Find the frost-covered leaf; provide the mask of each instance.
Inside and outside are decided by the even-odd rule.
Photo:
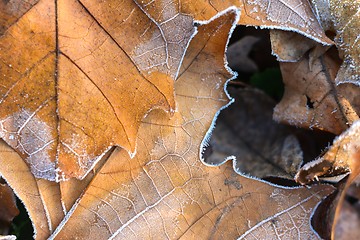
[[[347,210],[342,210],[345,203],[345,198],[349,188],[356,180],[359,181],[360,173],[360,121],[356,121],[350,128],[335,139],[333,144],[325,154],[320,158],[306,164],[302,167],[295,177],[296,181],[302,184],[306,184],[312,181],[317,180],[320,178],[329,179],[329,177],[335,177],[342,174],[350,173],[345,182],[339,187],[339,191],[330,208],[326,209],[328,217],[327,221],[332,228],[331,232],[332,238],[340,233],[336,231],[344,230],[345,226],[340,223],[343,219],[342,219]],[[350,224],[348,228],[352,228]]]
[[[9,147],[6,143],[1,140],[0,145],[0,172],[7,182],[14,190],[17,195],[26,207],[36,232],[37,239],[46,239],[52,232],[63,218],[64,214],[60,200],[60,191],[59,184],[42,179],[37,179],[35,178],[27,165],[17,153]]]
[[[218,164],[222,162],[231,155],[236,159],[236,169],[241,173],[260,178],[268,176],[280,176],[289,178],[293,178],[299,169],[303,159],[303,154],[299,142],[288,127],[275,123],[272,119],[272,110],[275,105],[273,100],[260,91],[252,89],[233,89],[229,88],[229,93],[236,100],[230,107],[222,111],[216,123],[216,127],[213,132],[210,141],[211,151],[211,155],[204,160],[210,164]]]
[[[210,1],[211,6],[218,10],[222,9],[226,6],[234,5],[239,7],[241,10],[241,16],[239,24],[246,25],[258,26],[272,29],[274,28],[289,31],[294,31],[327,45],[331,45],[333,43],[325,34],[308,0],[229,0],[225,1],[221,0]]]
[[[346,131],[334,140],[334,142],[327,152],[322,156],[318,159],[308,163],[303,166],[297,174],[296,179],[300,184],[306,184],[312,181],[316,180],[320,177],[330,177],[334,176],[348,172],[351,172],[351,176],[349,180],[352,182],[360,173],[360,163],[359,159],[360,155],[360,121],[358,120]]]
[[[43,0],[26,2],[16,0],[0,2],[2,18],[1,17],[0,61],[0,136],[26,160],[35,176],[52,180],[73,177],[82,178],[111,146],[115,145],[123,147],[130,153],[135,153],[137,130],[141,120],[147,112],[154,108],[175,109],[173,93],[173,80],[176,76],[185,50],[195,28],[191,17],[180,13],[174,3],[166,4],[166,10],[154,8],[161,15],[155,20],[142,7],[132,0],[122,1],[83,1],[67,0],[49,1]],[[114,9],[121,10],[119,14],[114,14]]]
[[[330,6],[330,12],[332,16],[332,20],[334,23],[334,28],[336,32],[335,42],[337,46],[343,55],[343,62],[335,82],[339,83],[350,82],[360,86],[360,17],[360,1],[346,0],[330,0],[328,2]]]
[[[208,23],[200,23],[199,31],[190,45],[175,87],[178,111],[171,117],[162,110],[154,110],[144,119],[140,127],[138,137],[138,151],[132,160],[124,149],[116,148],[107,161],[94,173],[94,177],[53,233],[51,238],[60,239],[97,239],[101,238],[120,239],[207,239],[211,238],[220,239],[251,238],[256,235],[261,238],[270,237],[287,239],[297,237],[314,239],[318,238],[311,228],[309,220],[316,205],[334,189],[329,186],[319,185],[308,188],[284,188],[273,186],[257,180],[244,177],[235,173],[230,162],[218,167],[207,167],[199,159],[199,146],[205,144],[204,137],[213,124],[213,120],[218,111],[230,101],[223,89],[231,75],[224,66],[224,52],[229,32],[235,25],[237,13],[236,9],[230,9]],[[0,164],[0,171],[12,186],[17,184],[22,177],[13,173],[10,169]],[[46,226],[46,214],[40,219],[33,219],[37,229]],[[30,213],[38,205],[24,202]],[[39,192],[36,186],[32,187],[28,186],[28,191]],[[24,177],[31,175],[28,167],[24,171]],[[34,184],[37,180],[29,179],[28,183]],[[59,199],[49,199],[60,204]],[[47,235],[43,235],[37,239],[43,239]],[[49,208],[53,205],[46,203]],[[34,197],[35,201],[40,198]],[[46,228],[49,235],[50,230]]]
[[[280,63],[285,87],[285,92],[281,102],[274,108],[274,119],[288,124],[312,129],[313,128],[324,130],[337,134],[339,134],[345,130],[355,121],[359,118],[360,108],[360,89],[352,84],[346,84],[336,85],[335,79],[339,66],[339,62],[328,52],[311,63],[308,55],[304,56],[298,63]]]

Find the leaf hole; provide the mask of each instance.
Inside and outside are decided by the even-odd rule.
[[[310,100],[312,99],[310,97],[306,95],[307,103],[306,104],[308,108],[313,109],[314,109],[314,102]]]

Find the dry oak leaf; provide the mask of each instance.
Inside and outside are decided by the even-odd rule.
[[[333,144],[323,156],[315,160],[304,165],[297,174],[295,178],[296,181],[302,184],[306,184],[312,181],[317,180],[320,178],[334,177],[343,175],[350,171],[349,176],[339,189],[339,191],[330,208],[327,209],[327,220],[330,228],[332,225],[331,234],[333,239],[338,232],[340,225],[339,221],[343,213],[342,209],[345,203],[345,198],[349,188],[357,179],[360,179],[360,121],[356,121],[350,128],[334,140]]]
[[[331,146],[324,155],[317,159],[304,165],[296,175],[296,181],[302,184],[306,184],[312,181],[316,180],[320,177],[330,177],[349,172],[351,172],[349,180],[352,183],[360,173],[360,163],[359,159],[360,145],[360,120],[358,120],[346,131],[336,138]]]
[[[0,136],[26,160],[35,176],[51,180],[60,180],[72,177],[83,178],[107,150],[114,145],[123,147],[131,154],[135,153],[137,132],[141,120],[151,109],[160,108],[170,111],[175,110],[173,83],[188,43],[195,31],[192,18],[178,12],[177,6],[166,5],[166,9],[156,9],[163,18],[155,19],[134,1],[91,1],[83,0],[31,1],[25,4],[18,0],[7,2],[1,2],[1,14],[9,20],[1,21],[0,46]],[[114,9],[121,9],[121,13],[112,15]]]
[[[339,134],[346,130],[353,122],[359,119],[360,107],[360,89],[349,83],[346,84],[336,85],[335,78],[340,65],[331,51],[316,59],[311,64],[309,55],[305,55],[298,63],[280,63],[285,89],[284,95],[279,104],[275,107],[273,118],[277,121],[283,122],[288,124],[311,129],[314,128],[334,133]]]
[[[238,24],[243,25],[259,26],[261,27],[273,29],[278,29],[297,32],[318,42],[327,45],[334,44],[326,35],[313,11],[312,7],[308,0],[229,0],[225,1],[221,0],[208,1],[214,9],[219,10],[226,8],[227,6],[236,5],[241,11],[241,17]]]
[[[173,88],[172,78],[176,78],[187,46],[194,32],[193,19],[208,19],[225,6],[235,4],[243,10],[245,18],[238,23],[242,24],[290,29],[300,32],[323,43],[330,43],[319,26],[307,1],[296,0],[288,3],[281,1],[253,1],[237,2],[229,1],[225,4],[219,2],[197,1],[119,1],[61,0],[50,2],[43,0],[24,3],[17,0],[0,4],[2,16],[5,20],[1,22],[0,55],[1,62],[0,69],[0,136],[26,160],[36,176],[51,180],[60,180],[72,177],[83,178],[107,150],[114,145],[123,147],[131,154],[135,152],[137,129],[142,118],[149,110],[159,107],[169,110],[174,109]]]
[[[0,164],[0,171],[11,186],[22,183],[22,176],[28,176],[26,182],[29,186],[21,191],[17,191],[19,197],[32,196],[37,203],[25,203],[31,215],[41,215],[33,219],[37,233],[36,239],[48,238],[45,233],[52,233],[49,239],[67,239],[71,238],[86,239],[92,238],[127,239],[207,239],[211,237],[215,239],[253,238],[258,236],[288,239],[296,237],[313,239],[317,238],[310,225],[310,219],[314,208],[322,199],[334,190],[331,186],[319,185],[308,188],[285,188],[273,186],[257,180],[244,177],[236,174],[230,162],[218,167],[207,167],[199,159],[199,146],[204,145],[206,141],[203,137],[213,126],[213,121],[219,110],[229,104],[229,97],[223,89],[231,75],[224,66],[224,51],[229,35],[237,20],[237,10],[232,8],[217,16],[209,22],[201,23],[198,33],[190,45],[178,80],[175,84],[178,111],[171,117],[162,110],[151,111],[141,124],[138,136],[138,152],[132,160],[124,149],[116,148],[107,161],[103,164],[70,210],[64,210],[66,214],[56,229],[51,231],[47,220],[50,216],[41,211],[35,212],[34,209],[44,204],[50,212],[62,205],[60,199],[42,198],[35,179],[27,166],[13,150],[10,165]],[[13,168],[18,164],[27,168],[20,177]],[[52,196],[58,196],[59,188],[54,188]],[[5,161],[1,153],[0,161]],[[59,187],[62,183],[52,184]],[[30,194],[34,189],[35,195]],[[209,63],[213,68],[208,68]]]
[[[336,83],[345,83],[349,82],[360,86],[360,15],[360,1],[346,0],[329,0],[331,1],[326,1],[329,5],[330,11],[334,25],[333,28],[335,29],[336,33],[335,41],[336,45],[343,55],[343,63],[336,78]]]
[[[343,62],[339,71],[336,77],[336,83],[353,83],[360,86],[360,46],[359,42],[360,36],[360,2],[351,0],[311,0],[317,18],[324,30],[332,32],[336,35],[334,41],[342,56]],[[294,61],[298,59],[301,52],[304,53],[308,50],[314,47],[315,43],[308,40],[302,42],[297,46],[295,52],[297,53],[291,60],[286,50],[295,51],[291,49],[296,44],[285,40],[289,37],[284,35],[281,40],[277,39],[278,43],[274,47],[273,51],[280,59],[288,61],[289,60]],[[275,38],[271,40],[275,43]],[[282,45],[285,49],[280,49]]]

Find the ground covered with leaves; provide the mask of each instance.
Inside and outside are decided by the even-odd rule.
[[[96,1],[92,0],[12,0],[0,2],[0,139],[0,239],[208,239],[360,239],[360,59],[360,2],[345,0],[227,0],[223,1],[161,0]]]

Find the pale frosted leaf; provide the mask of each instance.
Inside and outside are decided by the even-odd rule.
[[[343,84],[339,86],[335,84],[335,78],[339,65],[334,56],[329,52],[310,63],[309,55],[303,57],[298,63],[280,63],[285,87],[285,92],[281,102],[274,108],[274,119],[288,124],[312,129],[313,128],[319,129],[339,134],[348,128],[348,126],[358,119],[358,114],[360,111],[360,97],[359,99],[360,90],[352,84]]]
[[[140,127],[138,138],[138,152],[132,160],[124,150],[117,148],[93,179],[79,200],[69,212],[52,237],[56,239],[76,238],[80,239],[99,238],[122,239],[208,239],[212,237],[216,239],[233,239],[239,237],[264,236],[281,237],[285,239],[296,236],[304,238],[318,238],[312,230],[309,221],[314,208],[322,198],[332,191],[332,187],[319,185],[311,188],[299,188],[289,189],[276,187],[256,180],[243,177],[235,173],[230,162],[218,167],[207,167],[199,160],[199,145],[204,144],[203,137],[212,125],[213,118],[221,108],[228,104],[229,100],[223,88],[230,75],[224,67],[224,51],[229,30],[233,27],[237,11],[231,9],[209,22],[199,27],[199,31],[189,48],[189,64],[185,71],[181,72],[175,86],[178,110],[171,118],[161,110],[151,111]],[[206,67],[209,62],[213,68]]]

